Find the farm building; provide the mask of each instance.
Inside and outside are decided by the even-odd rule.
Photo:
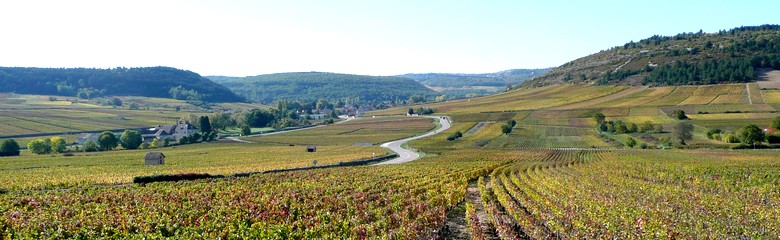
[[[307,152],[316,152],[317,150],[317,149],[316,145],[308,145],[306,148]]]
[[[170,125],[159,125],[155,127],[145,129],[141,129],[142,136],[145,142],[149,142],[156,138],[156,139],[161,140],[168,138],[172,139],[173,141],[177,141],[183,137],[187,136],[188,137],[200,131],[197,129],[187,121],[180,121],[176,124]]]
[[[148,152],[145,157],[145,165],[149,166],[150,165],[164,165],[165,161],[165,156],[163,153],[159,152]]]

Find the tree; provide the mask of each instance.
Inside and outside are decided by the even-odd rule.
[[[208,134],[212,129],[212,127],[210,123],[209,118],[208,116],[200,116],[199,121],[199,128],[201,132]]]
[[[215,129],[219,129],[224,130],[228,128],[236,126],[236,121],[232,118],[231,118],[230,114],[224,113],[217,113],[215,114],[214,114],[209,117],[210,121],[211,127]]]
[[[631,137],[630,136],[626,142],[626,146],[630,147],[628,148],[633,148],[637,143],[635,139]]]
[[[122,147],[126,149],[136,149],[143,143],[143,139],[140,132],[136,130],[132,130],[128,129],[123,132],[120,138],[120,142]]]
[[[152,148],[156,148],[161,147],[160,143],[157,138],[154,138],[151,143],[150,146]]]
[[[202,134],[198,133],[194,133],[194,134],[190,136],[189,142],[192,143],[196,143],[201,140],[201,138]]]
[[[251,135],[251,129],[250,127],[245,125],[246,126],[242,126],[241,131],[241,136],[246,136]]]
[[[749,144],[753,144],[763,142],[765,139],[765,135],[762,129],[757,126],[758,125],[750,124],[742,129],[739,136],[742,143]]]
[[[411,104],[424,102],[425,99],[424,96],[417,94],[415,94],[409,98],[409,103]]]
[[[167,137],[163,139],[163,143],[162,146],[165,147],[169,146],[170,144],[171,139],[168,137]]]
[[[688,117],[683,110],[677,110],[673,112],[676,119],[681,120],[685,120],[689,119]]]
[[[604,114],[599,112],[600,113],[594,113],[592,117],[597,123],[599,125],[605,122],[605,116]]]
[[[67,142],[66,144],[65,140],[60,137],[53,137],[50,139],[51,143],[51,147],[53,152],[59,153],[63,153],[65,152],[67,147]]]
[[[147,149],[151,148],[151,144],[148,142],[144,142],[140,145],[140,149]]]
[[[507,121],[507,124],[511,125],[510,126],[514,128],[515,127],[517,123],[516,120],[512,119],[512,120]]]
[[[116,106],[122,107],[123,103],[120,99],[116,98],[113,98],[111,101],[111,105]]]
[[[503,124],[501,127],[502,133],[506,135],[510,134],[511,133],[513,129],[511,125],[507,124]]]
[[[47,154],[51,153],[51,148],[50,141],[46,141],[49,139],[37,139],[30,141],[27,145],[27,147],[29,151],[35,154]]]
[[[116,137],[113,133],[106,131],[101,133],[98,137],[98,142],[97,142],[101,150],[112,150],[117,147],[118,143],[117,144],[118,141]]]
[[[83,151],[86,152],[95,152],[99,150],[99,146],[94,142],[92,141],[88,141],[83,144]]]
[[[140,107],[136,102],[135,104],[134,102],[130,104],[129,109],[130,110],[139,110],[140,108]]]
[[[16,156],[20,155],[20,147],[16,141],[12,139],[6,139],[1,142],[0,143],[0,157],[5,156]]]
[[[780,130],[780,116],[778,116],[773,119],[771,127],[776,129]]]
[[[679,121],[675,126],[674,128],[675,132],[675,137],[679,140],[680,144],[685,145],[685,140],[691,140],[693,136],[692,133],[694,126],[688,121]]]
[[[408,115],[413,115],[414,113],[414,109],[413,108],[409,108],[407,112]]]
[[[178,140],[178,141],[180,145],[184,145],[190,143],[190,141],[189,137],[185,136],[184,136],[182,137]]]

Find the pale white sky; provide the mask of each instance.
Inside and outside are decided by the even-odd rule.
[[[540,68],[557,66],[571,60],[633,40],[639,40],[656,34],[665,35],[702,30],[710,32],[746,25],[779,24],[780,3],[773,1],[534,1],[432,1],[408,0],[386,1],[359,0],[345,1],[242,1],[236,0],[214,1],[130,1],[36,0],[12,1],[2,0],[0,4],[0,66],[41,67],[86,67],[91,68],[167,66],[193,71],[204,75],[247,76],[281,72],[316,71],[376,75],[435,72],[481,73],[517,68]]]

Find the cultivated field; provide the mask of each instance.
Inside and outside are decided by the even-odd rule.
[[[368,143],[379,144],[416,135],[434,129],[433,119],[427,118],[393,117],[379,117],[377,118],[362,118],[339,124],[334,124],[327,126],[313,129],[263,136],[244,138],[245,140],[262,143],[283,144],[305,144],[328,145],[351,145],[354,143]]]
[[[778,168],[780,161],[774,152],[709,151],[558,151],[540,152],[527,160],[501,166],[475,183],[479,189],[468,200],[466,212],[471,236],[496,236],[506,239],[529,237],[534,239],[555,238],[575,239],[630,238],[762,238],[774,235],[780,221],[777,206],[780,202],[778,191]]]
[[[775,150],[719,150],[715,149],[661,150],[663,139],[674,137],[674,110],[684,110],[694,125],[692,145],[723,149],[737,145],[705,138],[705,132],[716,127],[731,132],[751,123],[766,128],[779,111],[770,90],[756,90],[750,83],[712,86],[685,86],[656,88],[568,85],[518,90],[487,97],[425,105],[453,119],[452,127],[441,134],[409,142],[409,147],[422,151],[424,158],[400,165],[346,167],[206,180],[152,183],[144,185],[129,184],[133,176],[169,173],[193,173],[228,174],[312,165],[314,158],[321,164],[351,161],[387,153],[381,148],[351,146],[355,143],[378,143],[416,135],[436,127],[429,118],[402,117],[363,118],[340,124],[272,135],[242,138],[254,143],[220,141],[157,149],[167,154],[166,166],[144,167],[142,150],[76,154],[72,157],[28,154],[0,159],[0,195],[0,238],[237,238],[280,239],[428,239],[432,238],[477,239],[676,239],[683,238],[748,239],[773,238],[779,226],[780,159]],[[606,120],[662,128],[661,132],[631,133],[597,133],[593,113],[604,113]],[[78,128],[55,121],[71,115],[50,116],[49,128]],[[372,112],[367,115],[404,114],[408,106]],[[38,116],[2,117],[32,125]],[[642,150],[623,146],[630,138],[650,149]],[[509,134],[502,133],[502,126],[510,119],[518,122]],[[304,145],[317,144],[317,153],[306,153]],[[466,134],[451,141],[446,137],[459,131]],[[145,111],[129,111],[127,118]],[[78,108],[86,114],[98,114]]]
[[[14,135],[108,130],[147,127],[174,123],[182,116],[190,114],[208,114],[209,112],[183,101],[159,98],[135,97],[116,97],[123,101],[123,107],[105,106],[106,99],[99,99],[87,100],[54,96],[7,94],[0,95],[0,124],[0,137]],[[216,104],[215,109],[247,109],[253,107],[262,107],[257,105],[234,103]],[[134,103],[139,105],[139,109],[129,110],[129,105]],[[58,98],[52,102],[49,97]]]
[[[0,162],[0,184],[6,189],[16,189],[34,187],[61,187],[75,185],[87,185],[96,183],[111,184],[123,184],[132,182],[133,177],[150,175],[186,173],[230,174],[310,166],[314,159],[320,165],[366,159],[387,154],[385,150],[376,146],[368,147],[340,146],[319,146],[316,153],[306,152],[305,146],[274,146],[240,143],[225,140],[217,142],[192,144],[151,150],[163,152],[166,157],[164,166],[144,166],[144,156],[148,150],[130,150],[84,153],[77,153],[73,156],[68,157],[60,155],[32,155],[27,152],[20,157],[2,158]]]

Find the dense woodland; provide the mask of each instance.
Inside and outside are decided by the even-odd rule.
[[[283,73],[263,75],[248,77],[208,77],[211,79],[227,87],[238,94],[253,101],[264,103],[270,103],[283,100],[296,101],[316,101],[320,99],[341,100],[348,100],[352,102],[376,102],[405,100],[415,95],[423,96],[427,98],[433,98],[436,93],[411,79],[398,77],[385,77],[313,72],[302,72],[300,73]]]
[[[58,95],[65,96],[77,96],[83,98],[89,98],[107,95],[125,95],[155,97],[174,98],[185,100],[217,102],[231,102],[244,100],[225,87],[215,83],[193,72],[167,67],[123,68],[104,69],[84,68],[34,68],[12,67],[0,67],[0,92],[12,92],[24,94]]]

